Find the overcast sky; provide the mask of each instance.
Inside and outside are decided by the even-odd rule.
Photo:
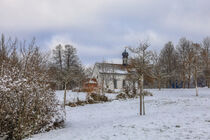
[[[41,46],[44,50],[48,50],[52,49],[58,44],[71,44],[75,47],[83,64],[93,64],[97,61],[107,60],[120,63],[121,61],[121,54],[125,46],[137,46],[139,40],[149,40],[151,45],[151,49],[158,51],[162,48],[167,41],[173,41],[175,45],[181,37],[185,37],[190,40],[201,42],[203,38],[210,35],[210,0],[0,0],[0,32],[5,34],[6,36],[17,37],[21,39],[31,40],[35,36],[37,40],[37,44]]]

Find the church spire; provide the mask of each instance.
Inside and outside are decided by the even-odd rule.
[[[122,62],[125,67],[128,63],[128,57],[129,55],[127,51],[126,52],[126,48],[122,54]]]

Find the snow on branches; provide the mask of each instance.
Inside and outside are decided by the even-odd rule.
[[[10,60],[3,62],[0,68],[0,137],[7,135],[9,139],[21,139],[32,134],[38,133],[43,131],[47,131],[54,128],[64,120],[63,114],[63,110],[58,105],[55,95],[54,91],[50,88],[50,84],[49,78],[46,67],[44,67],[44,59],[40,54],[37,48],[32,47],[25,51],[24,55],[19,59],[18,64],[14,65]]]

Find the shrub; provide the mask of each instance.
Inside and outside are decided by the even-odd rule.
[[[114,93],[114,90],[109,89],[108,88],[107,93]]]
[[[150,92],[146,90],[143,91],[144,96],[152,96],[154,95]]]
[[[56,100],[54,91],[50,87],[48,83],[49,78],[45,71],[33,63],[29,62],[35,59],[33,54],[30,61],[29,56],[27,65],[23,59],[22,62],[21,67],[14,66],[8,62],[4,63],[0,66],[1,73],[0,74],[0,133],[4,136],[8,135],[8,139],[21,139],[30,135],[45,131],[50,131],[48,130],[53,129],[57,126],[60,126],[63,122],[64,118],[63,117],[63,111],[59,108],[57,100]]]
[[[124,91],[126,92],[123,92],[117,95],[116,98],[117,99],[123,99],[134,98],[138,97],[139,93],[138,95],[133,93],[134,92],[130,92]],[[154,95],[150,92],[145,90],[143,92],[144,96],[152,96]]]
[[[136,94],[132,94],[124,92],[122,92],[116,96],[116,99],[121,99],[134,98],[136,97]]]
[[[116,98],[117,99],[126,99],[126,94],[125,93],[121,93],[117,95]]]
[[[95,93],[91,93],[90,96],[94,101],[102,101],[107,102],[108,101],[108,97],[107,97],[104,95],[99,94]]]

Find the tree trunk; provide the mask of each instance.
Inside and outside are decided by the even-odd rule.
[[[158,82],[158,86],[160,92],[161,89],[161,79],[159,77]]]
[[[144,97],[143,93],[144,95],[143,90],[143,76],[142,74],[140,81],[140,85],[139,83],[140,87],[140,115],[145,115],[145,110],[144,101]]]
[[[198,96],[198,92],[197,81],[196,82],[196,96]]]
[[[102,81],[102,95],[104,95],[104,78]]]
[[[143,109],[142,104],[142,95],[143,93],[142,88],[141,84],[142,86],[141,80],[141,78],[139,82],[140,90],[140,115],[142,115],[142,107]]]
[[[208,80],[206,79],[205,85],[208,87]]]
[[[182,88],[185,88],[185,83],[186,81],[185,74],[183,74],[183,84]]]
[[[188,77],[188,88],[190,88],[190,74]]]
[[[198,92],[197,79],[197,68],[195,66],[195,74],[194,72],[195,82],[196,92],[196,96],[198,96]]]
[[[64,105],[63,105],[65,109],[66,101],[66,81],[65,83],[64,96]]]
[[[144,93],[143,95],[143,115],[145,115],[145,106],[144,97]]]
[[[140,115],[142,115],[142,94],[140,89]]]
[[[142,73],[142,91],[143,95],[142,93],[143,97],[143,103],[142,101],[143,105],[143,115],[145,115],[145,108],[144,95],[144,91],[143,93],[144,87],[144,75]]]

